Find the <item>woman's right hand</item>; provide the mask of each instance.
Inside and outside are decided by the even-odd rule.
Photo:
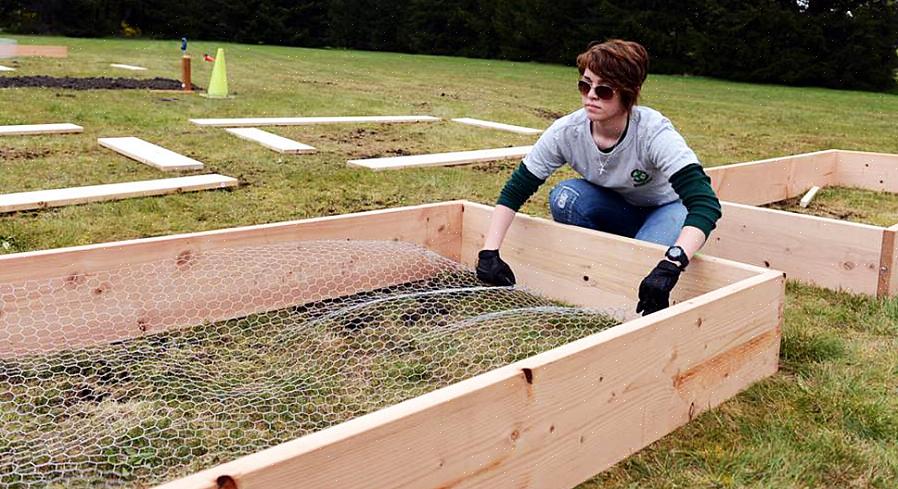
[[[497,286],[512,286],[516,283],[514,274],[508,264],[500,258],[498,250],[481,250],[478,255],[478,260],[476,268],[476,272],[478,279],[489,284]]]

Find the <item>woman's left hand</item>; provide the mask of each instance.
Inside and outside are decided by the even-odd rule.
[[[681,271],[680,267],[672,262],[665,259],[659,262],[646,278],[642,281],[639,287],[639,300],[636,311],[644,316],[658,311],[668,307],[670,293],[678,281]]]

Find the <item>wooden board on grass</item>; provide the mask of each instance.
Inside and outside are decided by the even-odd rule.
[[[233,178],[217,174],[209,174],[184,177],[67,188],[16,193],[0,195],[0,213],[55,207],[102,201],[118,200],[128,198],[160,195],[183,192],[223,188],[237,186],[238,181]]]
[[[7,72],[16,71],[16,69],[14,68],[0,65],[0,72]]]
[[[194,170],[203,168],[203,163],[135,137],[117,137],[115,138],[98,138],[98,143],[102,146],[117,152],[125,156],[163,171]]]
[[[47,134],[56,134],[79,133],[83,132],[83,127],[69,123],[52,123],[50,124],[11,125],[0,126],[0,136],[34,135]]]
[[[508,124],[482,120],[471,118],[453,118],[452,121],[475,126],[494,129],[507,131],[522,134],[526,134],[530,135],[539,134],[544,131],[538,129]]]
[[[139,66],[133,65],[114,63],[110,64],[111,68],[112,67],[129,70],[134,71],[145,71],[148,69],[147,68]]]
[[[40,57],[63,58],[68,57],[68,46],[40,45],[17,45],[15,48],[15,56],[22,57]]]
[[[291,154],[310,154],[318,152],[316,148],[298,142],[257,128],[227,128],[225,131],[240,138],[254,142],[280,153]]]
[[[411,115],[409,116],[350,116],[328,117],[287,117],[265,118],[222,118],[190,119],[190,122],[200,126],[215,127],[241,127],[306,125],[340,123],[394,123],[427,122],[439,121],[441,118],[430,116]]]
[[[454,152],[365,159],[348,160],[347,165],[366,168],[373,170],[390,170],[419,167],[440,166],[450,166],[522,158],[528,154],[533,145],[504,148],[500,148]]]

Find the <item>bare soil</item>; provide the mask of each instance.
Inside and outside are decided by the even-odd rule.
[[[181,84],[180,80],[168,79],[159,77],[146,79],[142,79],[102,77],[85,77],[81,78],[73,77],[27,76],[17,76],[15,77],[0,77],[0,88],[51,88],[81,90],[108,89],[113,90],[138,89],[171,90],[181,90]],[[193,90],[200,90],[199,86],[193,84]]]

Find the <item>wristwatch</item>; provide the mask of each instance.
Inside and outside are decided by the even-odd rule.
[[[681,271],[685,270],[689,263],[689,260],[685,252],[682,247],[676,245],[669,247],[664,256],[669,260],[679,264],[679,267]]]

